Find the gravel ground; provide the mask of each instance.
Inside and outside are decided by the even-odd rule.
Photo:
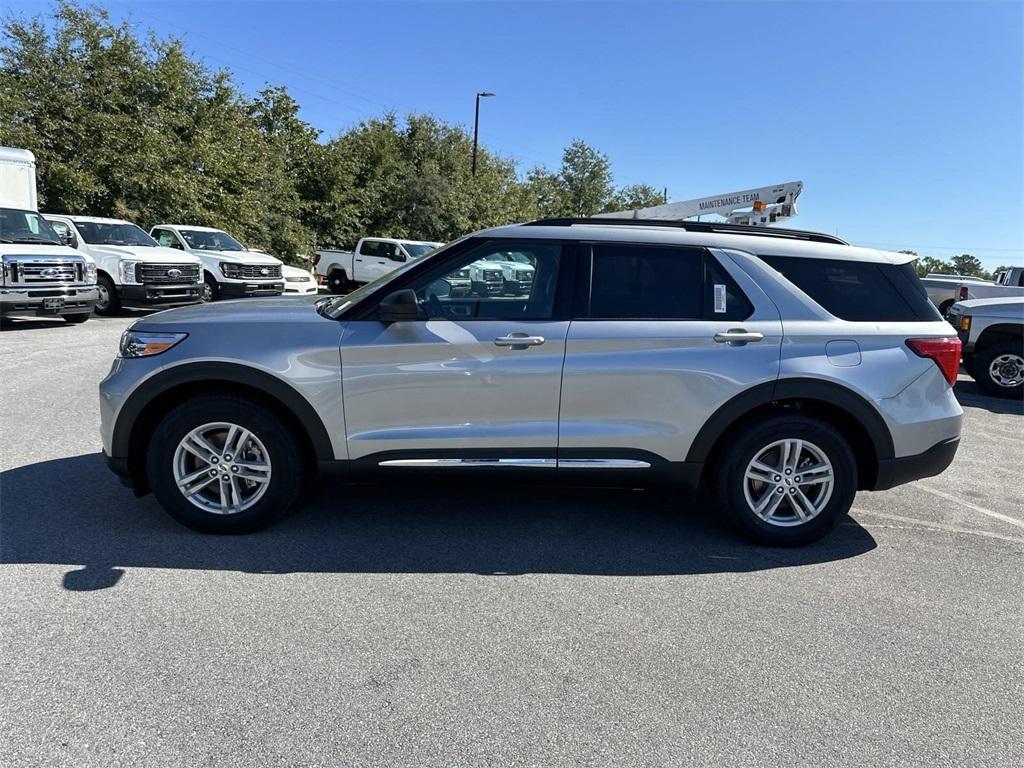
[[[135,499],[104,467],[98,452],[96,388],[131,317],[91,320],[82,326],[22,321],[0,335],[0,471],[0,766],[611,766],[638,765],[819,766],[830,765],[1007,766],[1024,762],[1024,462],[1022,405],[988,398],[966,377],[956,388],[966,413],[963,444],[947,473],[884,493],[858,495],[851,519],[822,543],[799,550],[774,550],[742,544],[693,502],[637,491],[343,486],[326,481],[309,507],[268,531],[238,538],[202,537],[172,523],[150,497]]]

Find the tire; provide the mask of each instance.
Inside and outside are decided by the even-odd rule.
[[[220,288],[215,279],[207,273],[204,277],[204,282],[200,292],[200,299],[202,303],[208,303],[219,300],[221,296]]]
[[[343,270],[332,270],[328,276],[328,283],[329,291],[334,294],[344,295],[349,292],[349,281],[346,274]]]
[[[971,374],[977,383],[987,394],[1002,398],[1015,399],[1024,399],[1024,342],[1005,341],[991,344],[975,354],[971,366]]]
[[[775,546],[798,546],[818,540],[832,530],[849,511],[857,488],[857,464],[849,445],[837,430],[826,422],[812,416],[793,414],[767,417],[749,426],[741,433],[733,436],[718,465],[714,485],[716,499],[735,527],[746,537],[758,543]],[[826,464],[831,464],[831,487],[826,483],[795,483],[801,468]],[[779,466],[779,474],[763,472],[768,482],[747,479],[747,472],[756,457],[770,467]],[[796,446],[796,441],[800,441],[797,468],[787,475],[781,461],[788,442],[791,452]],[[802,523],[793,508],[801,500],[802,495],[811,511]],[[764,501],[776,511],[761,518],[751,506]],[[777,498],[773,495],[780,486],[784,489]],[[821,469],[816,477],[821,478],[827,470]]]
[[[114,315],[120,311],[121,307],[121,303],[115,287],[111,279],[105,275],[100,275],[97,280],[98,292],[98,298],[93,310],[97,315],[106,316]]]
[[[91,313],[76,313],[74,314],[68,314],[63,316],[63,318],[67,323],[74,324],[85,323],[89,318]]]
[[[309,475],[296,435],[266,407],[249,399],[223,395],[208,395],[191,399],[174,408],[161,422],[152,435],[147,450],[146,463],[149,482],[156,498],[172,518],[193,530],[215,534],[238,534],[256,531],[276,521],[294,506]],[[231,426],[249,431],[251,438],[243,438],[245,466],[239,468],[237,456],[231,456],[224,448]],[[194,441],[189,443],[213,460],[206,462],[184,448],[184,440],[198,430],[208,446],[219,452],[211,453]],[[177,478],[195,477],[191,499],[178,487]],[[233,502],[236,509],[227,513],[217,513]],[[205,481],[211,469],[219,478]],[[251,477],[266,478],[259,482],[242,477],[247,473]],[[239,496],[231,498],[232,485]],[[233,478],[222,485],[225,474]]]
[[[938,309],[941,315],[944,319],[948,318],[949,309],[956,303],[956,299],[951,299],[944,301],[939,305]]]

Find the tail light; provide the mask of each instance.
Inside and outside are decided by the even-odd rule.
[[[318,253],[314,253],[310,260],[312,265],[315,266],[319,263],[320,259],[320,254]]]
[[[969,289],[965,286],[961,286],[959,290],[959,300],[967,300],[969,295]]]
[[[961,354],[961,343],[959,338],[940,337],[936,338],[906,339],[907,346],[920,357],[932,359],[939,368],[945,378],[951,386],[955,383],[958,373]]]

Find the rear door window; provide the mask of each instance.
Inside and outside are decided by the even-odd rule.
[[[881,263],[760,255],[761,259],[776,270],[833,316],[847,321],[888,322],[930,321],[943,319],[934,305],[929,301],[924,287],[917,276],[912,263],[897,265]]]
[[[702,249],[629,244],[605,243],[591,245],[591,264],[589,284],[584,287],[589,299],[578,316],[595,319],[650,320],[745,319],[753,312],[750,303],[725,271],[709,253]]]

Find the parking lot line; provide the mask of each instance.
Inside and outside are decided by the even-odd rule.
[[[1024,528],[1024,521],[1003,514],[995,511],[984,508],[966,501],[954,495],[929,487],[918,482],[912,483],[912,485],[934,495],[956,503],[1000,521],[1005,522],[1018,527]]]
[[[890,525],[881,527],[896,528],[911,530],[930,530],[939,532],[971,535],[998,540],[1019,545],[1024,545],[1024,539],[1017,538],[987,531],[968,529],[920,519],[876,511],[857,507],[852,507],[851,513],[859,515],[863,514],[877,517],[899,523],[904,523],[904,525]],[[854,522],[848,522],[844,525],[858,525]]]

